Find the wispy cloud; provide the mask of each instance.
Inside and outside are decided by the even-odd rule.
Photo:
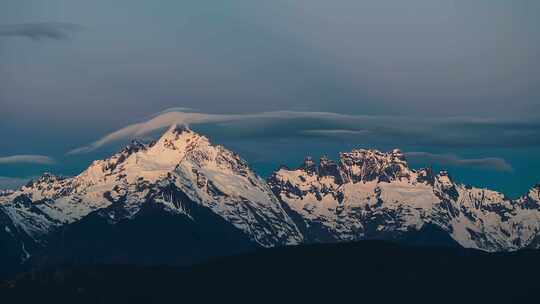
[[[71,23],[55,22],[40,22],[36,23],[29,23],[6,25],[0,26],[0,36],[26,37],[35,40],[49,39],[58,40],[62,40],[69,39],[73,33],[84,29],[81,25]]]
[[[445,166],[474,167],[493,170],[498,171],[509,172],[513,170],[512,166],[505,160],[501,158],[494,157],[478,158],[461,158],[455,155],[451,154],[437,154],[426,152],[407,152],[405,154],[407,158],[416,160],[427,163],[433,163]]]
[[[466,147],[483,147],[490,146],[495,147],[540,146],[540,125],[537,120],[507,121],[471,117],[425,118],[397,116],[354,115],[324,112],[278,111],[244,114],[216,114],[179,111],[177,107],[158,113],[141,122],[132,124],[110,133],[87,145],[73,149],[67,154],[75,154],[91,152],[112,142],[129,138],[140,137],[165,128],[173,124],[212,124],[232,128],[240,126],[238,130],[247,129],[254,134],[258,128],[261,136],[303,136],[346,137],[363,136],[366,142],[391,144],[396,146],[407,145]],[[277,132],[267,132],[270,126],[278,126]],[[494,133],[500,134],[497,138],[493,137]],[[282,122],[287,119],[287,123]]]
[[[258,119],[284,119],[309,118],[339,120],[355,118],[348,115],[334,113],[320,112],[305,112],[283,111],[265,112],[250,114],[219,114],[197,113],[193,112],[189,113],[177,111],[173,109],[173,111],[166,110],[161,112],[162,113],[146,121],[130,125],[108,134],[96,141],[88,145],[71,150],[67,154],[76,154],[90,152],[95,150],[109,143],[122,139],[145,135],[157,130],[163,129],[174,124],[187,124],[218,123],[240,121]]]
[[[28,182],[32,178],[28,178],[8,177],[0,176],[0,190],[11,189],[16,189],[22,186]]]
[[[0,164],[7,164],[26,163],[41,164],[45,164],[49,165],[55,163],[55,160],[47,156],[41,155],[14,155],[10,156],[0,157]]]

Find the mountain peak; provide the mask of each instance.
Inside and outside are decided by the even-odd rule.
[[[535,185],[529,190],[528,196],[533,199],[539,202],[540,204],[540,183],[539,183]]]
[[[174,124],[164,133],[167,134],[172,134],[179,135],[185,132],[190,133],[194,133],[189,127],[187,124]]]
[[[23,189],[38,189],[49,188],[53,186],[53,185],[57,185],[61,183],[65,180],[66,180],[66,177],[58,176],[48,172],[44,172],[41,176],[34,178],[20,188]]]
[[[398,149],[395,149],[391,152],[383,152],[373,149],[354,149],[350,152],[346,152],[340,153],[340,162],[344,171],[346,171],[347,179],[353,182],[378,180],[381,181],[388,181],[401,178],[402,177],[407,177],[411,175],[411,171],[402,152]]]
[[[29,187],[36,184],[45,183],[61,180],[64,178],[57,176],[49,172],[44,172],[42,175],[36,178],[31,180],[26,186]]]
[[[206,138],[206,137],[197,133],[190,129],[187,125],[183,124],[173,124],[160,138],[157,142],[173,143],[177,143],[184,142],[184,144],[196,138]]]
[[[340,153],[340,159],[344,160],[367,161],[374,161],[380,163],[396,163],[408,166],[404,155],[400,149],[394,149],[390,152],[384,152],[374,149],[354,149],[350,152],[344,152]]]
[[[339,159],[335,161],[326,156],[322,156],[317,164],[312,157],[307,156],[302,164],[295,170],[300,170],[311,176],[315,175],[320,178],[327,177],[332,177],[337,184],[341,184],[350,182],[355,183],[362,181],[365,182],[376,180],[382,182],[388,182],[392,180],[398,180],[402,178],[408,179],[413,175],[413,171],[409,168],[403,153],[399,149],[395,149],[390,152],[383,152],[373,149],[354,149],[349,152],[343,152],[339,154]],[[283,168],[279,168],[282,172],[291,170]]]
[[[308,173],[309,174],[316,174],[318,173],[318,169],[317,164],[313,159],[311,156],[306,156],[303,163],[300,167],[302,169]]]
[[[208,138],[193,131],[185,124],[174,124],[155,142],[157,143],[151,145],[151,150],[155,153],[162,153],[165,151],[174,150],[183,153],[196,147],[201,145],[206,146],[210,145]]]

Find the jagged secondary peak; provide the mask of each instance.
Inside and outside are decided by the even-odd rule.
[[[422,168],[418,170],[417,171],[417,181],[423,183],[429,184],[433,186],[436,180],[436,176],[434,172],[433,171],[432,167],[428,167],[426,168]]]
[[[133,139],[130,143],[121,150],[120,153],[126,154],[130,155],[129,154],[135,153],[146,148],[146,145],[138,140],[137,139]]]
[[[25,185],[22,187],[27,188],[32,188],[41,187],[44,185],[49,185],[53,183],[59,182],[65,179],[64,177],[54,175],[54,174],[47,172],[45,172],[40,176],[30,181]]]
[[[120,151],[105,159],[93,161],[88,168],[76,177],[78,184],[85,185],[95,184],[99,181],[103,181],[105,177],[113,174],[133,155],[148,149],[148,146],[136,139],[133,139],[130,143],[121,149]]]
[[[335,161],[330,159],[329,160],[327,156],[322,156],[320,159],[318,171],[320,177],[333,177],[336,183],[340,184],[344,182],[343,181],[342,173],[340,170],[339,165]]]
[[[337,185],[348,183],[367,182],[372,181],[387,182],[404,178],[410,180],[413,175],[415,175],[415,171],[410,169],[403,153],[399,149],[395,149],[390,152],[382,152],[378,150],[370,149],[353,149],[352,151],[340,153],[338,161],[334,161],[326,156],[321,157],[318,165],[309,155],[305,158],[303,163],[294,171],[307,173],[308,176],[316,176],[319,178],[331,178]],[[433,180],[432,172],[425,172],[424,177],[428,179]],[[280,168],[279,172],[291,171]]]
[[[529,198],[535,201],[539,204],[540,204],[540,183],[535,185],[534,185],[529,191],[527,195]]]
[[[15,191],[11,189],[3,189],[5,190],[0,190],[0,197],[5,196],[7,196],[13,194]]]
[[[540,184],[536,184],[529,190],[527,194],[523,196],[519,199],[517,201],[523,208],[536,210],[540,208]]]
[[[23,199],[27,202],[31,200],[35,201],[46,200],[59,197],[65,194],[71,190],[70,184],[72,179],[67,177],[59,176],[46,172],[40,176],[31,180],[25,185],[16,190],[11,192],[7,197],[11,196],[13,201],[18,197],[26,197]]]
[[[136,139],[134,139],[126,146],[120,150],[120,151],[109,158],[102,161],[102,170],[110,172],[114,171],[118,166],[128,159],[129,156],[138,152],[146,150],[147,146]]]
[[[318,174],[318,169],[317,164],[313,159],[311,156],[306,156],[303,163],[303,164],[298,168],[303,170],[306,172],[311,175],[315,175]]]
[[[389,181],[402,178],[409,178],[412,173],[403,154],[399,149],[395,149],[391,152],[387,153],[372,149],[355,149],[350,152],[340,153],[340,161],[345,180],[355,183],[361,181],[371,181],[375,180],[382,181]]]
[[[398,149],[394,149],[390,152],[382,152],[378,150],[372,149],[354,149],[350,152],[344,152],[340,153],[340,159],[344,160],[363,161],[363,162],[368,161],[376,162],[382,164],[392,164],[392,163],[404,165],[404,166],[408,167],[407,162],[403,153]]]

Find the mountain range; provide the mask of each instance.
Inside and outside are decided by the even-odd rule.
[[[327,243],[374,239],[388,240],[406,244],[438,245],[470,248],[493,252],[540,247],[540,185],[536,185],[518,199],[509,199],[499,192],[456,183],[446,171],[436,172],[429,168],[419,169],[410,168],[402,152],[397,149],[387,153],[374,150],[356,149],[339,155],[337,161],[322,157],[318,163],[310,157],[306,157],[302,165],[294,169],[281,167],[266,180],[255,174],[241,157],[184,126],[174,125],[157,140],[148,144],[135,141],[107,159],[95,161],[79,175],[68,178],[45,174],[17,190],[0,191],[0,268],[5,275],[34,267],[67,263],[120,263],[188,265],[211,258],[262,248],[314,243]]]

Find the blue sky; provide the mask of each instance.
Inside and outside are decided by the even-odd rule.
[[[398,147],[407,152],[424,152],[424,160],[417,155],[410,160],[416,167],[430,164],[448,168],[457,180],[482,186],[489,185],[512,196],[518,195],[540,180],[540,118],[540,46],[539,1],[465,0],[456,1],[420,0],[403,1],[377,0],[222,1],[47,1],[7,0],[0,4],[0,134],[0,184],[9,185],[47,170],[66,175],[75,174],[86,167],[92,159],[104,157],[119,148],[127,138],[111,142],[87,153],[74,155],[65,152],[86,145],[128,125],[150,119],[151,115],[173,107],[190,108],[189,113],[249,115],[271,111],[326,112],[351,115],[355,118],[329,120],[316,115],[291,119],[268,117],[260,121],[248,118],[234,123],[202,123],[193,125],[217,141],[236,150],[264,175],[280,163],[296,166],[306,154],[336,156],[337,152],[357,147],[388,149]],[[1,160],[18,155],[50,156],[51,161],[36,161],[29,157]],[[488,160],[494,158],[504,161],[508,168]],[[157,136],[157,131],[145,137]]]

